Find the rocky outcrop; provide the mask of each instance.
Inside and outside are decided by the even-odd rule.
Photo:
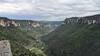
[[[0,26],[5,27],[16,27],[20,26],[20,24],[15,22],[15,21],[9,19],[5,17],[0,17]]]
[[[40,27],[40,23],[35,21],[29,21],[28,25],[29,25],[34,28]]]
[[[9,41],[7,40],[2,40],[4,41],[0,41],[0,56],[12,56],[12,54]]]
[[[68,24],[100,24],[100,15],[93,15],[95,16],[90,16],[82,17],[78,17],[66,18],[65,23]]]

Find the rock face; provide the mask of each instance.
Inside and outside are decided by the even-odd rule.
[[[29,21],[28,24],[30,27],[35,28],[40,27],[40,23],[35,21]]]
[[[93,15],[95,16],[90,16],[82,17],[78,17],[66,18],[65,23],[68,24],[100,24],[100,15]]]
[[[12,56],[11,49],[10,48],[10,44],[8,40],[3,40],[5,41],[0,41],[0,56]]]
[[[21,25],[16,23],[16,22],[5,17],[0,17],[0,26],[5,27],[17,27]]]

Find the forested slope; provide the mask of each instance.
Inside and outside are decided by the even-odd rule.
[[[57,28],[57,29],[46,36],[42,37],[45,39],[42,39],[45,43],[47,46],[45,50],[48,55],[49,56],[100,56],[100,25],[98,24],[89,24],[91,25],[85,24],[63,24],[63,25]]]
[[[32,47],[38,48],[40,44],[39,43],[35,38],[30,35],[27,34],[27,32],[23,31],[18,28],[12,28],[8,27],[10,28],[0,27],[0,40],[9,40],[11,44],[11,48],[13,55],[14,56],[38,56],[36,53],[38,52],[31,52],[29,48],[25,47],[31,44],[32,45],[34,46]],[[33,49],[32,51],[34,51]],[[41,55],[42,55],[42,54],[41,53]]]

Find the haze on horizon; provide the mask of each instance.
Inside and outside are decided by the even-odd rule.
[[[31,20],[29,19],[34,20],[43,20],[47,21],[46,20],[50,21],[54,21],[58,20],[56,21],[61,21],[65,19],[66,17],[79,16],[84,16],[98,14],[100,13],[100,0],[0,0],[0,16],[9,17],[7,18],[16,19],[23,19],[28,20],[26,19]]]

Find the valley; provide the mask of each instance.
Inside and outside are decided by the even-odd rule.
[[[100,54],[99,55],[100,49],[99,51],[100,44],[100,40],[99,42],[100,38],[99,39],[100,35],[100,28],[99,30],[100,26],[100,16],[99,14],[97,15],[88,16],[82,17],[76,17],[66,18],[65,21],[40,21],[24,20],[10,20],[9,18],[9,22],[11,23],[7,23],[7,21],[5,21],[1,20],[0,25],[1,23],[0,28],[0,40],[9,40],[11,44],[11,49],[13,56],[99,56]]]
[[[54,30],[57,26],[58,24],[59,26],[62,22],[59,22],[60,24],[56,23],[48,22],[50,23],[46,22],[40,22],[29,20],[12,20],[5,17],[1,17],[0,20],[0,40],[9,40],[11,44],[11,48],[13,56],[23,56],[21,55],[27,56],[31,56],[35,55],[38,56],[43,55],[41,56],[46,56],[44,52],[43,51],[44,47],[44,43],[41,43],[43,42],[39,39],[41,39],[40,37],[49,33]]]

